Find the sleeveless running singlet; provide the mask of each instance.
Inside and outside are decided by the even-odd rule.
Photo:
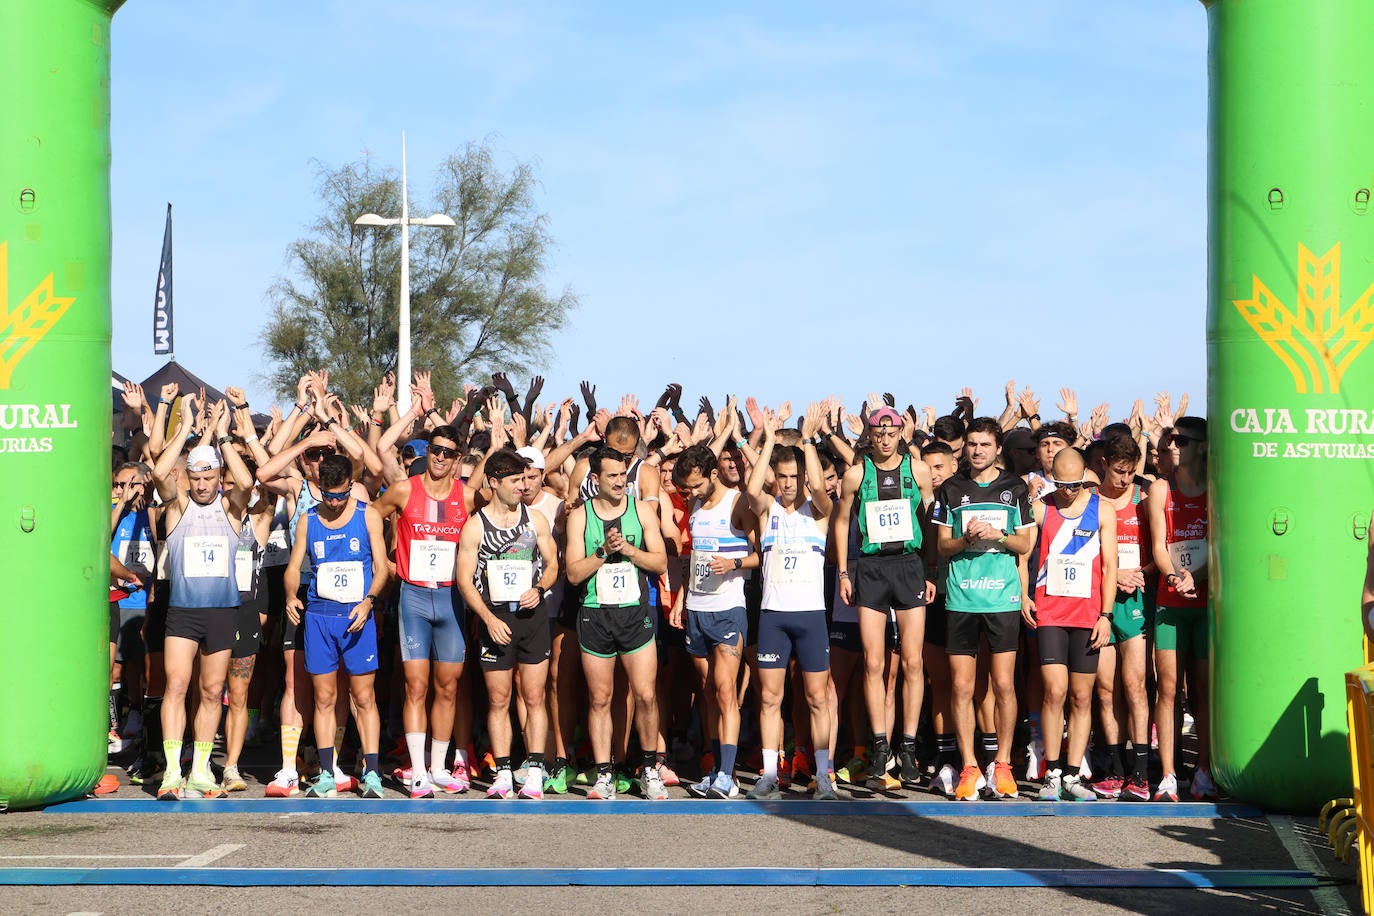
[[[776,611],[811,611],[824,609],[824,576],[826,532],[816,520],[813,503],[808,498],[792,512],[787,512],[776,498],[771,504],[761,539],[763,582],[762,609]]]
[[[447,497],[441,501],[431,497],[423,485],[423,475],[410,478],[410,495],[396,523],[396,561],[398,577],[413,585],[433,588],[453,585],[457,546],[462,528],[468,519],[463,482],[455,477]]]
[[[1036,620],[1042,626],[1089,628],[1094,626],[1102,609],[1101,587],[1100,496],[1092,492],[1080,517],[1063,516],[1053,499],[1045,501],[1045,515],[1040,536],[1040,563],[1037,573],[1035,592]]]
[[[733,526],[732,513],[740,492],[728,488],[725,495],[715,507],[709,509],[699,506],[691,513],[690,528],[692,541],[691,564],[688,569],[688,590],[685,605],[688,610],[711,612],[728,610],[745,605],[744,587],[747,571],[730,569],[719,575],[711,572],[710,563],[712,556],[718,554],[729,560],[747,556],[749,548],[746,532]]]
[[[910,457],[904,455],[894,469],[880,470],[868,455],[863,458],[864,473],[856,496],[854,511],[858,519],[863,555],[898,555],[918,552],[922,543],[922,533],[917,519],[922,497],[913,475]]]
[[[1170,479],[1167,499],[1164,508],[1166,546],[1176,573],[1186,568],[1195,574],[1208,566],[1208,533],[1207,492],[1191,497],[1183,495]],[[1161,570],[1158,591],[1158,604],[1172,608],[1206,608],[1209,600],[1205,589],[1201,589],[1195,598],[1187,598],[1179,594],[1167,581]]]
[[[307,551],[314,564],[315,574],[309,586],[307,612],[327,616],[346,617],[368,592],[373,578],[371,546],[365,520],[366,504],[356,500],[351,516],[340,528],[327,528],[319,517],[317,508],[310,510],[307,516]]]
[[[186,509],[166,539],[167,569],[170,587],[170,606],[186,608],[217,608],[238,607],[240,602],[234,571],[234,554],[240,537],[223,508],[222,497],[217,495],[209,504],[202,505],[188,498]]]
[[[605,562],[585,584],[582,605],[588,607],[632,607],[647,601],[649,593],[647,579],[643,572],[626,558],[608,556]],[[643,529],[634,499],[627,497],[624,511],[617,519],[604,520],[595,512],[591,501],[585,504],[584,548],[588,557],[605,543],[607,529],[619,527],[622,536],[631,546],[642,549],[644,544]]]
[[[512,528],[498,528],[484,510],[479,510],[477,516],[482,526],[482,539],[479,545],[475,577],[475,584],[484,601],[493,609],[502,608],[513,612],[517,610],[520,597],[534,585],[542,575],[542,558],[539,552],[536,529],[530,520],[528,508],[521,503],[516,523]]]

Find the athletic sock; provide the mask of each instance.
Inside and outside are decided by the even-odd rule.
[[[374,752],[372,753],[364,753],[363,758],[363,773],[365,777],[369,773],[377,773],[379,765],[379,753]]]
[[[828,749],[817,749],[814,756],[817,775],[827,774],[831,768],[831,761]]]
[[[112,732],[118,733],[119,724],[118,717],[118,705],[117,694],[118,684],[111,687],[108,693],[108,707],[109,727]]]
[[[338,726],[335,732],[333,746],[336,761],[341,757],[342,746],[346,732],[346,727]]]
[[[763,776],[776,778],[778,769],[779,753],[777,750],[764,749],[762,752],[763,770]]]
[[[1149,745],[1146,743],[1140,746],[1132,745],[1132,775],[1144,780],[1146,776],[1148,768],[1148,763]]]
[[[178,739],[164,739],[162,743],[163,751],[166,762],[166,770],[168,774],[175,773],[179,778],[181,771],[180,756],[183,742]]]
[[[296,772],[296,759],[301,739],[302,728],[298,726],[281,725],[281,741],[282,769],[292,772]]]
[[[162,702],[162,696],[154,697],[145,695],[143,700],[144,718],[144,729],[143,733],[145,754],[160,747],[162,740],[162,726],[160,713]]]
[[[642,767],[645,769],[656,769],[658,762],[658,755],[652,751],[644,751],[642,754]]]
[[[1106,752],[1107,756],[1106,765],[1107,776],[1120,778],[1124,776],[1123,759],[1124,743],[1106,745]]]
[[[545,755],[542,751],[535,753],[530,753],[527,759],[529,768],[537,767],[543,771],[545,768]]]
[[[454,769],[462,768],[466,771],[468,764],[468,753],[461,747],[457,747],[454,752],[455,758]]]
[[[214,745],[214,741],[195,741],[193,745],[193,760],[190,773],[193,778],[200,778],[208,780],[214,780],[209,768],[209,761]]]
[[[938,757],[937,764],[942,765],[951,764],[957,753],[957,743],[954,733],[941,733],[936,736],[937,753]]]
[[[719,772],[723,773],[732,778],[738,749],[738,746],[734,744],[720,744]]]
[[[982,749],[985,755],[987,755],[989,762],[995,758],[998,751],[998,743],[996,734],[984,734],[982,737]]]
[[[560,773],[564,768],[569,766],[569,760],[565,757],[556,757],[552,771],[554,773]]]
[[[333,746],[318,747],[318,755],[321,773],[333,776],[335,757],[335,752]]]
[[[432,739],[430,745],[431,750],[430,757],[430,764],[431,772],[437,773],[445,771],[445,766],[451,741],[446,740],[442,741]]]
[[[916,743],[916,736],[914,735],[903,733],[901,737],[901,743],[900,748],[903,750],[910,750],[914,755]]]
[[[495,768],[498,773],[502,770],[511,770],[511,756],[502,756],[500,757],[495,757],[494,760]]]
[[[411,761],[412,779],[420,779],[426,771],[424,755],[424,748],[425,736],[424,732],[405,732],[405,741]]]
[[[1064,770],[1064,758],[1061,756],[1056,759],[1047,762],[1047,773],[1057,771],[1062,774]]]

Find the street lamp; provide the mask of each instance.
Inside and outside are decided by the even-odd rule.
[[[398,218],[385,218],[373,213],[364,214],[354,221],[354,226],[367,227],[387,227],[399,225],[401,229],[401,261],[396,398],[399,413],[404,414],[410,407],[411,366],[409,256],[409,226],[455,227],[454,219],[444,214],[434,214],[421,218],[409,217],[406,172],[405,135],[403,131],[402,138],[402,215]]]

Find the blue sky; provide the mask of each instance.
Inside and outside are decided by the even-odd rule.
[[[176,357],[215,384],[245,384],[254,403],[266,403],[257,342],[273,281],[288,270],[284,251],[316,216],[315,163],[338,165],[368,152],[399,168],[401,130],[407,131],[412,194],[423,200],[440,159],[469,141],[488,138],[505,162],[535,161],[556,250],[546,279],[552,288],[572,287],[582,304],[553,342],[546,394],[575,394],[579,378],[597,381],[602,398],[628,390],[652,400],[667,380],[681,381],[688,394],[752,393],[766,403],[891,390],[901,401],[947,409],[957,388],[968,383],[995,414],[1008,377],[1041,392],[1046,415],[1061,384],[1077,388],[1084,405],[1108,400],[1117,416],[1161,388],[1205,400],[1206,23],[1199,3],[1080,2],[874,3],[850,8],[807,3],[656,5],[419,0],[212,4],[130,0],[113,21],[114,368],[139,379],[163,362],[151,352],[151,311],[166,201],[175,204]]]

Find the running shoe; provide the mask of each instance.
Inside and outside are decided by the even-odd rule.
[[[1184,712],[1181,730],[1182,736],[1191,736],[1195,734],[1196,730],[1194,717],[1190,713]]]
[[[408,790],[411,786],[413,775],[413,769],[409,766],[396,767],[392,772],[392,777],[397,784],[403,789]]]
[[[336,798],[338,794],[333,772],[321,772],[315,781],[306,792],[307,798]]]
[[[843,766],[835,772],[837,781],[851,785],[861,785],[865,778],[868,766],[868,759],[867,750],[863,754],[854,756]]]
[[[747,800],[779,800],[782,796],[779,779],[773,776],[763,775],[756,782],[746,795]]]
[[[995,761],[986,767],[986,789],[985,794],[991,799],[1013,798],[1017,797],[1019,790],[1010,764]]]
[[[715,773],[707,773],[699,782],[687,785],[687,790],[690,795],[696,798],[707,798],[713,782]]]
[[[865,787],[874,791],[894,792],[900,789],[902,785],[901,781],[893,775],[892,770],[882,770],[884,771],[870,773],[865,782]]]
[[[91,794],[98,796],[110,794],[116,792],[119,788],[119,782],[117,777],[112,774],[107,773],[101,777],[97,783],[91,790]]]
[[[526,770],[526,776],[518,793],[518,797],[536,800],[542,800],[544,796],[543,787],[545,776],[544,770],[538,765],[529,765]]]
[[[612,773],[599,773],[595,783],[588,791],[587,798],[594,800],[612,800],[616,799],[615,781]]]
[[[640,784],[641,791],[645,799],[652,800],[664,800],[668,799],[668,793],[659,771],[659,767],[644,767],[641,775]]]
[[[567,764],[550,773],[545,780],[543,790],[545,794],[562,795],[568,793],[568,780],[575,778],[572,768]]]
[[[1098,796],[1105,799],[1118,799],[1121,795],[1124,780],[1120,777],[1108,775],[1091,784],[1092,791]]]
[[[1027,743],[1027,755],[1026,780],[1032,782],[1042,781],[1046,776],[1047,761],[1044,755],[1043,739],[1037,730],[1031,742]]]
[[[111,728],[108,734],[108,740],[107,747],[108,755],[112,756],[122,753],[135,743],[133,741],[120,735],[117,729]]]
[[[225,792],[232,792],[245,791],[247,787],[246,782],[242,779],[237,764],[233,766],[226,766],[223,773],[221,784]]]
[[[1063,779],[1061,770],[1049,770],[1046,775],[1037,797],[1040,801],[1057,801],[1062,797]]]
[[[1079,775],[1063,775],[1061,782],[1060,798],[1067,801],[1095,801],[1098,797]]]
[[[364,776],[361,782],[361,789],[360,794],[363,799],[380,799],[384,798],[384,790],[380,775],[376,770],[369,770]]]
[[[490,799],[508,799],[515,792],[511,770],[506,767],[497,772],[494,780],[486,793],[486,797]]]
[[[176,801],[180,799],[182,794],[183,784],[182,780],[179,775],[171,775],[169,774],[158,789],[156,797],[158,801]]]
[[[1176,775],[1171,773],[1162,778],[1159,782],[1153,798],[1156,802],[1178,802],[1178,791]]]
[[[1207,770],[1203,768],[1197,768],[1194,773],[1191,784],[1190,793],[1195,800],[1210,800],[1217,798],[1217,789]]]
[[[343,773],[340,767],[336,765],[333,771],[333,777],[336,790],[340,792],[347,792],[359,790],[359,782],[357,778]]]
[[[527,757],[513,772],[514,781],[523,783],[527,780],[528,770],[530,766],[530,761]]]
[[[717,774],[708,791],[708,797],[716,799],[732,799],[738,797],[739,793],[738,785],[732,776],[722,771]]]
[[[226,794],[225,790],[210,777],[192,775],[187,779],[185,787],[187,793],[198,793],[198,797],[209,799],[223,798]]]
[[[482,772],[487,772],[496,773],[496,767],[494,757],[490,749],[482,754],[481,763],[481,768]]]
[[[1132,776],[1125,779],[1119,798],[1124,801],[1150,801],[1150,792],[1148,782],[1140,777]]]
[[[455,793],[462,793],[468,791],[471,785],[470,770],[466,765],[455,764],[451,773],[452,783],[457,787],[452,791]],[[451,790],[445,788],[446,793]]]
[[[914,745],[904,744],[897,749],[898,766],[897,764],[898,777],[903,785],[912,786],[917,786],[924,780],[916,756]]]
[[[127,770],[130,785],[140,785],[150,783],[163,768],[160,758],[154,754],[141,755],[130,764]]]
[[[838,799],[833,773],[825,773],[816,777],[816,784],[813,796],[813,800],[818,801],[832,801]]]
[[[952,765],[946,763],[941,765],[931,778],[928,787],[930,791],[948,798],[953,798],[955,794],[955,771]]]
[[[287,798],[300,794],[298,773],[291,770],[281,769],[275,774],[273,780],[265,787],[265,796],[271,798]]]
[[[665,762],[657,764],[658,773],[660,780],[665,787],[671,787],[680,785],[680,780],[678,774]]]
[[[971,765],[963,768],[960,773],[959,781],[955,789],[954,797],[958,800],[968,801],[976,799],[981,791],[986,787],[986,781],[981,771],[977,765]]]
[[[426,776],[421,776],[420,778],[409,780],[408,786],[409,796],[412,800],[419,799],[431,799],[435,797],[435,791],[434,786]]]
[[[625,794],[629,793],[633,786],[633,780],[629,772],[625,768],[617,767],[614,773],[614,779],[617,794]]]
[[[448,794],[459,794],[468,788],[467,784],[459,781],[456,776],[443,769],[437,769],[430,772],[430,781],[434,788]]]

